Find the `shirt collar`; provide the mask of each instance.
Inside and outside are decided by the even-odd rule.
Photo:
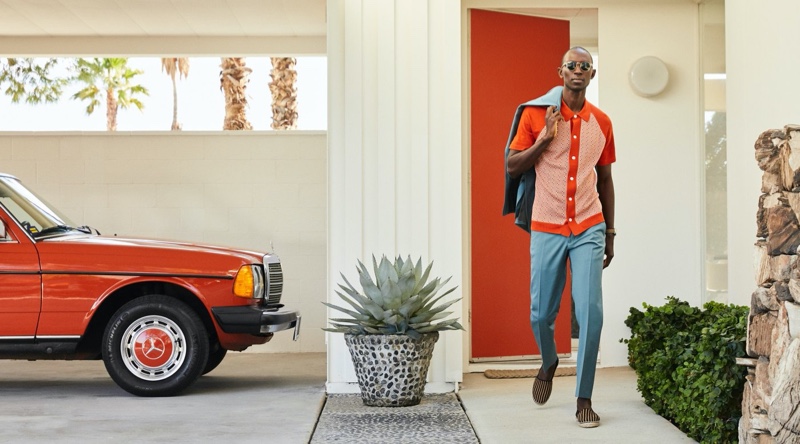
[[[588,101],[584,100],[584,106],[580,112],[576,113],[569,108],[562,98],[561,105],[561,113],[563,118],[568,121],[568,120],[573,118],[573,116],[577,114],[580,118],[587,122],[588,122],[591,114],[590,110],[592,105]]]

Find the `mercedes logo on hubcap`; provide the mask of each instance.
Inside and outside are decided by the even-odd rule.
[[[149,336],[141,345],[141,349],[144,356],[149,359],[156,359],[160,358],[165,353],[166,347],[163,340],[157,337]]]

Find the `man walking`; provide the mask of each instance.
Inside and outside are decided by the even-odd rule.
[[[564,56],[557,72],[564,82],[559,105],[545,107],[529,106],[522,112],[517,132],[509,146],[506,171],[513,179],[535,167],[535,197],[532,208],[530,253],[531,267],[531,325],[542,356],[542,366],[534,382],[532,392],[534,401],[541,405],[548,401],[552,388],[552,380],[558,364],[554,338],[554,325],[566,279],[566,265],[569,258],[575,314],[580,328],[577,364],[577,419],[580,427],[597,427],[600,420],[591,403],[602,322],[602,270],[609,265],[614,255],[614,189],[610,165],[615,161],[615,147],[611,122],[609,117],[585,99],[586,88],[596,74],[590,52],[580,47],[572,47]]]

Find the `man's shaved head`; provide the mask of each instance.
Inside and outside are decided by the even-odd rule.
[[[569,54],[575,52],[579,52],[583,53],[588,56],[592,64],[593,64],[593,59],[591,53],[586,49],[580,46],[574,46],[567,51],[562,58],[562,63],[564,63],[569,60],[568,59]]]

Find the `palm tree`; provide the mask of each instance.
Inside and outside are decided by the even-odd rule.
[[[51,103],[58,101],[63,92],[63,88],[69,81],[68,77],[56,75],[61,59],[51,58],[47,59],[21,58],[1,58],[0,63],[0,86],[7,84],[4,90],[5,94],[11,97],[12,103],[18,103],[23,100],[28,104]]]
[[[283,58],[271,57],[272,68],[271,75],[272,80],[269,85],[272,96],[272,112],[273,120],[271,127],[277,130],[295,129],[297,126],[297,91],[295,83],[297,79],[296,62],[296,58]]]
[[[89,104],[86,109],[87,114],[91,115],[100,103],[101,92],[105,92],[107,124],[107,131],[116,131],[117,125],[117,115],[119,107],[126,109],[133,105],[142,110],[144,106],[135,96],[139,94],[149,95],[148,91],[144,86],[132,84],[132,78],[144,72],[140,70],[133,70],[127,66],[128,58],[99,58],[85,59],[81,58],[76,61],[74,69],[77,73],[75,79],[87,85],[71,97],[74,99],[89,100]]]
[[[181,126],[178,122],[177,116],[178,114],[178,100],[176,79],[176,75],[178,75],[182,78],[186,78],[188,76],[189,68],[189,58],[161,58],[162,68],[170,77],[172,82],[173,96],[173,118],[171,128],[171,130],[176,131],[181,130]]]
[[[245,66],[245,58],[221,58],[220,88],[223,92],[225,97],[225,116],[223,124],[223,130],[251,130],[253,126],[247,121],[246,114],[247,101],[246,94],[246,87],[249,80],[249,74],[253,71]]]

